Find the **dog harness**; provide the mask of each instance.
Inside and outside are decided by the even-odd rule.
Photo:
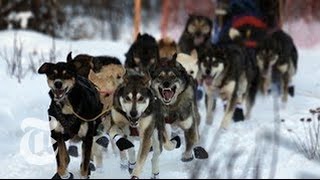
[[[99,118],[104,115],[106,116],[110,114],[111,113],[111,109],[109,105],[107,108],[103,109],[103,111],[99,114],[93,118],[87,119],[88,118],[84,118],[78,114],[74,111],[72,106],[69,102],[68,99],[64,105],[65,110],[69,111],[70,112],[78,118],[82,120],[82,121],[89,122],[97,120]]]

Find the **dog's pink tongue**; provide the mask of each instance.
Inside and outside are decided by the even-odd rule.
[[[210,77],[206,77],[204,80],[205,84],[210,86],[212,83],[212,78]]]
[[[198,37],[197,36],[194,40],[194,44],[198,46],[199,45],[203,43],[204,39],[204,37],[202,36]]]
[[[163,90],[163,92],[162,93],[165,99],[168,100],[172,98],[174,94],[172,90]]]
[[[64,92],[64,90],[55,90],[55,94],[58,96],[61,96]]]

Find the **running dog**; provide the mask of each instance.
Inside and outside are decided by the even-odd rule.
[[[246,51],[241,47],[235,44],[230,44],[225,47],[221,48],[214,46],[209,46],[204,49],[199,59],[199,66],[205,92],[205,100],[207,113],[206,120],[207,125],[211,125],[213,120],[213,113],[216,107],[216,100],[219,96],[224,101],[225,105],[225,113],[220,128],[226,129],[229,125],[232,118],[236,121],[241,121],[250,116],[251,109],[253,105],[255,97],[254,85],[251,84],[253,78],[252,71],[255,67],[247,60]],[[246,102],[246,118],[244,114],[242,106],[243,102]]]
[[[183,33],[180,38],[178,43],[180,52],[188,54],[194,49],[195,49],[199,52],[201,51],[202,47],[207,45],[210,44],[211,34],[213,24],[211,20],[207,17],[204,16],[190,15],[188,19]]]
[[[256,53],[257,66],[258,66],[260,73],[260,90],[264,93],[262,94],[267,94],[270,89],[272,84],[276,86],[278,91],[282,94],[282,102],[286,103],[288,98],[288,94],[294,97],[294,88],[292,84],[292,77],[297,73],[298,54],[297,49],[291,37],[286,33],[282,30],[278,30],[266,38],[261,42],[257,48]]]
[[[154,37],[148,34],[144,34],[142,35],[139,33],[136,40],[131,46],[128,51],[125,55],[126,57],[125,64],[125,68],[135,69],[137,71],[144,71],[148,70],[149,71],[153,69],[157,63],[159,59],[159,50],[157,42]]]
[[[199,69],[198,64],[198,55],[196,50],[194,49],[195,50],[191,51],[191,55],[185,54],[183,53],[179,53],[177,56],[177,60],[186,70],[189,75],[193,77],[194,80],[197,80],[198,78],[198,73]]]
[[[176,52],[177,54],[178,48],[178,46],[174,40],[168,37],[167,37],[160,39],[158,42],[159,50],[159,54],[160,58],[172,58],[172,57]]]
[[[180,139],[178,136],[170,141],[164,127],[165,123],[163,119],[161,119],[161,112],[159,111],[161,103],[158,99],[156,99],[150,86],[151,84],[151,80],[147,73],[142,73],[131,70],[128,69],[124,77],[124,83],[117,88],[114,99],[114,105],[111,113],[113,126],[110,130],[110,136],[114,138],[117,142],[119,137],[127,137],[131,142],[134,138],[133,130],[139,136],[140,144],[136,162],[135,152],[134,148],[128,149],[129,153],[129,172],[132,172],[132,178],[138,178],[142,170],[151,147],[153,148],[152,165],[152,178],[158,178],[159,174],[159,157],[162,150],[162,144],[167,150],[171,150],[180,146]],[[120,145],[127,142],[119,143]],[[136,165],[133,169],[132,165]]]
[[[123,80],[122,78],[125,72],[125,70],[121,63],[118,59],[114,57],[102,56],[93,56],[82,54],[78,55],[73,59],[70,52],[66,60],[75,66],[78,74],[88,78],[95,86],[98,90],[100,94],[100,100],[103,105],[103,109],[111,109],[113,102],[113,96],[116,89]],[[103,120],[98,128],[98,132],[94,138],[93,151],[91,160],[90,165],[91,170],[95,170],[97,168],[102,167],[103,157],[103,148],[107,148],[110,140],[107,130],[110,129],[110,114],[105,114],[101,120]],[[68,151],[71,156],[77,157],[78,153],[77,144],[76,146],[77,139],[72,139],[69,146]],[[95,163],[96,161],[96,166],[93,163],[93,159]]]
[[[103,105],[100,101],[99,94],[93,84],[87,79],[76,74],[76,70],[73,64],[62,62],[56,64],[50,63],[44,63],[38,70],[38,74],[46,74],[47,78],[47,82],[50,89],[49,96],[50,94],[51,102],[48,112],[51,132],[51,138],[56,141],[53,145],[53,149],[56,154],[57,172],[53,178],[69,179],[73,178],[73,174],[67,170],[70,161],[65,142],[66,141],[77,136],[82,140],[82,162],[80,167],[81,173],[81,178],[89,178],[90,173],[89,164],[92,149],[93,139],[97,127],[99,123],[100,115],[103,109]]]
[[[164,58],[159,61],[155,70],[151,75],[152,79],[152,87],[155,92],[157,98],[162,101],[161,110],[161,114],[165,120],[167,124],[180,127],[184,132],[186,145],[186,149],[182,156],[182,161],[185,162],[193,160],[194,157],[191,150],[194,150],[195,157],[199,159],[203,159],[208,158],[207,152],[201,147],[194,147],[199,141],[199,131],[198,127],[200,122],[200,117],[196,101],[195,92],[195,83],[193,79],[187,72],[183,66],[176,60],[178,54],[176,54],[170,59]]]

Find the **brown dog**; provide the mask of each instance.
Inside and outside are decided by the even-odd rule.
[[[160,58],[172,58],[173,55],[178,52],[178,47],[175,41],[172,39],[168,37],[167,37],[160,39],[158,42],[159,50],[159,54]]]

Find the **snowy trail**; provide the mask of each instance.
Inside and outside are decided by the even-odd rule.
[[[51,178],[55,171],[55,161],[49,139],[49,130],[47,118],[47,110],[49,103],[48,89],[45,76],[35,75],[29,75],[18,85],[17,80],[7,75],[5,62],[0,60],[0,80],[3,85],[0,89],[0,119],[1,123],[0,130],[0,170],[0,178]],[[243,122],[232,124],[229,130],[221,135],[218,141],[214,143],[215,151],[210,155],[210,159],[218,166],[219,177],[227,178],[226,171],[226,163],[232,150],[242,153],[234,165],[234,177],[250,177],[254,169],[250,168],[246,171],[245,167],[248,159],[256,147],[264,154],[261,167],[263,179],[269,177],[272,148],[272,143],[262,138],[266,131],[273,132],[274,127],[273,108],[272,96],[264,97],[259,96],[253,109],[251,119]],[[280,123],[281,129],[281,134],[284,138],[291,139],[287,129],[299,130],[303,127],[300,121],[300,117],[309,117],[308,112],[310,108],[315,108],[320,106],[320,63],[319,59],[320,53],[317,48],[312,50],[300,50],[298,72],[294,79],[296,87],[296,98],[290,98],[286,110],[281,110],[281,119],[285,119],[285,123]],[[308,176],[313,177],[320,177],[320,162],[311,161],[298,153],[292,144],[280,145],[279,156],[275,178],[299,178]],[[130,45],[122,42],[108,42],[99,40],[87,41],[68,41],[56,40],[56,46],[58,59],[64,60],[68,52],[72,51],[74,56],[80,53],[86,53],[94,55],[112,55],[124,60],[124,54]],[[184,147],[182,144],[182,148],[170,152],[164,151],[160,157],[160,178],[188,178],[194,165],[198,160],[188,163],[184,163],[179,160]],[[23,41],[25,58],[31,52],[37,51],[38,55],[42,53],[48,55],[52,39],[37,33],[19,30],[18,37]],[[104,178],[111,179],[130,178],[129,173],[120,169],[119,159],[109,145],[108,152],[104,153],[104,165],[100,172],[93,172],[91,178]],[[219,100],[216,114],[214,118],[214,124],[210,127],[204,125],[205,109],[203,99],[199,106],[202,119],[200,129],[204,132],[202,135],[205,148],[210,149],[211,142],[218,129],[223,113],[222,105]],[[9,54],[12,47],[13,31],[8,31],[0,32],[0,52],[5,46]],[[75,176],[79,177],[80,158],[71,158],[69,169]],[[145,165],[141,178],[149,178],[151,174],[150,156]],[[210,170],[203,167],[201,177],[206,178],[211,174]],[[32,150],[34,156],[28,158],[22,153],[27,153],[28,148]],[[24,139],[28,140],[27,144],[22,144]],[[39,147],[39,143],[44,145]],[[201,160],[205,162],[209,160]]]

